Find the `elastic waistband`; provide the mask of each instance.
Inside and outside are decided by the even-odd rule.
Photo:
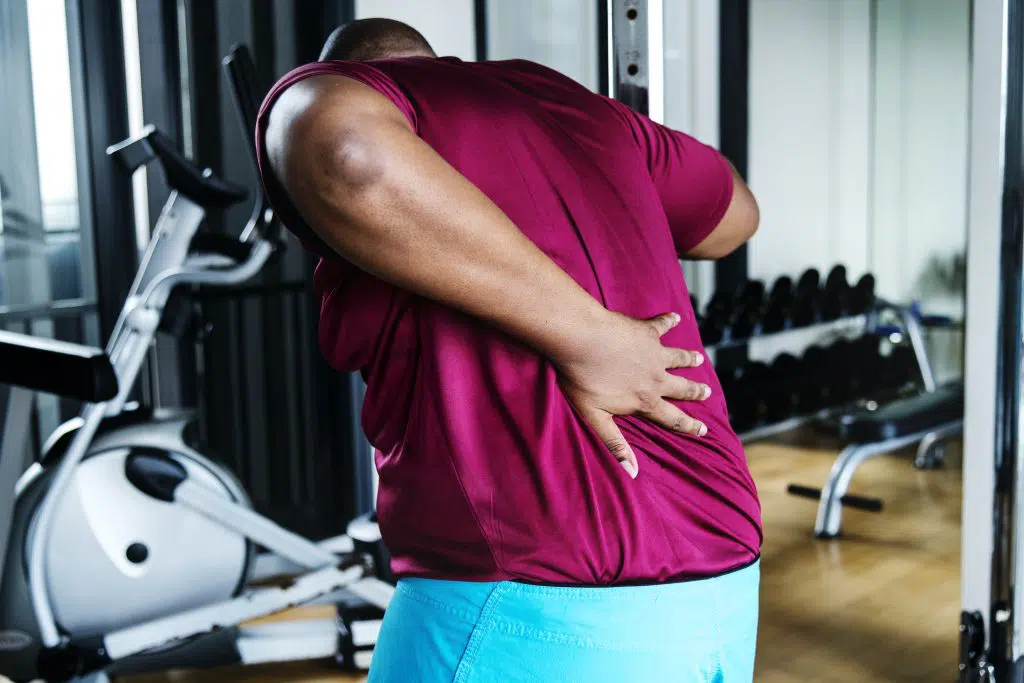
[[[758,590],[761,561],[756,560],[750,564],[725,574],[699,580],[647,585],[592,587],[539,585],[513,581],[479,582],[418,578],[403,578],[398,583],[398,591],[417,601],[456,617],[471,621],[476,619],[484,605],[495,592],[501,594],[506,603],[528,611],[540,608],[546,609],[555,604],[574,605],[574,610],[600,608],[594,615],[636,612],[652,615],[662,611],[671,612],[678,607],[692,608],[702,604],[711,606],[732,596]]]

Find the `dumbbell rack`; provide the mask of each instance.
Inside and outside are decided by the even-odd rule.
[[[868,330],[876,334],[895,333],[905,335],[913,351],[924,389],[931,392],[935,387],[934,374],[925,349],[920,313],[914,308],[903,307],[877,298],[868,312],[825,321],[818,319],[809,325],[796,327],[788,324],[782,330],[766,333],[756,330],[757,334],[750,337],[732,339],[728,334],[721,342],[705,347],[710,351],[746,345],[760,339],[771,339],[802,331],[824,333],[829,331]],[[741,442],[748,443],[797,429],[807,424],[829,420],[854,411],[877,407],[877,403],[869,399],[859,398],[853,401],[801,415],[792,416],[783,420],[757,426],[738,434]],[[891,313],[901,322],[897,325],[880,325],[880,319],[886,313]]]
[[[783,329],[771,332],[764,332],[759,324],[751,336],[733,338],[730,330],[726,330],[724,338],[718,342],[704,347],[710,351],[717,351],[725,349],[746,346],[759,340],[780,338],[785,336],[802,332],[815,332],[824,333],[841,330],[867,327],[871,319],[877,313],[871,312],[842,317],[832,320],[816,320],[807,326],[793,326],[789,320]]]

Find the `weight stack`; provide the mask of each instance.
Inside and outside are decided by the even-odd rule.
[[[374,649],[379,633],[384,613],[380,608],[357,597],[353,596],[337,603],[338,652],[335,658],[340,669],[349,672],[364,672],[369,669]]]

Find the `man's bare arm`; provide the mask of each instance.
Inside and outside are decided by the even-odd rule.
[[[384,280],[487,321],[536,349],[558,367],[569,399],[619,459],[636,466],[635,458],[612,419],[612,415],[639,414],[676,430],[702,434],[707,429],[661,398],[700,399],[710,393],[706,387],[669,374],[666,369],[702,363],[698,354],[662,346],[659,338],[676,322],[667,314],[650,321],[636,321],[606,310],[541,251],[489,199],[416,136],[405,117],[387,98],[357,81],[334,75],[310,78],[288,89],[273,107],[267,133],[267,149],[272,168],[310,227],[331,247],[353,263]]]

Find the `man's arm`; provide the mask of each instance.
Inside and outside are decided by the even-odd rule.
[[[671,375],[666,369],[696,365],[704,361],[697,353],[663,347],[659,338],[679,320],[672,313],[647,321],[637,321],[606,310],[541,251],[489,199],[422,141],[396,106],[377,91],[354,80],[332,75],[311,78],[288,89],[272,108],[266,138],[271,167],[307,223],[327,245],[358,266],[395,285],[446,304],[495,325],[548,357],[559,371],[567,397],[620,461],[637,468],[636,459],[611,417],[615,415],[641,415],[672,429],[703,435],[707,429],[663,399],[703,399],[711,392],[708,387]]]

